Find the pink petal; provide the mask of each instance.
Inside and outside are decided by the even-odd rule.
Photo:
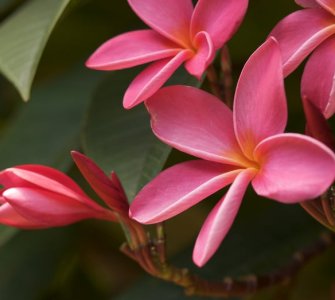
[[[224,163],[241,165],[241,161],[245,160],[236,140],[233,128],[232,112],[218,99],[212,95],[196,88],[183,86],[172,86],[163,88],[159,91],[145,103],[151,116],[151,124],[153,131],[159,139],[171,146],[179,150],[204,159]]]
[[[99,196],[110,208],[114,209],[119,212],[128,214],[129,206],[125,197],[119,192],[118,187],[115,187],[111,179],[109,179],[103,171],[90,159],[84,155],[75,151],[71,151],[72,157],[80,171],[92,188]]]
[[[256,171],[253,169],[247,169],[247,170],[240,172],[229,189],[226,195],[221,199],[210,213],[201,229],[194,248],[193,255],[193,262],[200,267],[206,264],[209,259],[211,258],[218,248],[230,229],[239,209],[245,192],[247,187],[254,176]]]
[[[62,194],[65,196],[75,198],[81,199],[81,201],[86,201],[87,196],[85,194],[75,182],[69,177],[63,173],[55,169],[48,167],[40,165],[22,165],[6,169],[0,172],[0,183],[7,189],[11,187],[30,187],[32,188],[37,187],[57,193]]]
[[[287,113],[286,100],[284,88],[281,57],[278,45],[274,39],[270,38],[253,53],[245,65],[239,79],[236,90],[234,104],[234,125],[237,138],[244,153],[249,159],[253,160],[253,151],[257,144],[265,138],[275,134],[283,132],[287,121]]]
[[[199,32],[194,39],[194,46],[197,50],[196,54],[190,59],[185,63],[185,67],[188,72],[192,75],[196,77],[200,80],[203,73],[211,62],[212,62],[215,56],[215,52],[211,38],[206,32]]]
[[[69,224],[87,218],[105,218],[105,211],[97,205],[92,202],[92,206],[91,207],[73,199],[65,197],[62,195],[43,190],[27,188],[12,188],[5,191],[3,195],[6,200],[15,210],[19,214],[24,218],[31,222],[44,225],[48,227],[68,225]]]
[[[139,30],[122,34],[109,40],[99,47],[91,56],[86,63],[87,67],[100,70],[115,70],[127,68],[143,64],[157,60],[173,56],[177,54],[181,50],[180,46],[163,37],[153,30]]]
[[[322,9],[314,8],[309,9],[304,9],[291,14],[278,23],[270,34],[270,35],[275,37],[279,43],[283,58],[285,76],[291,73],[304,59],[311,52],[328,37],[335,33],[335,17]]]
[[[230,39],[237,29],[242,21],[247,9],[248,4],[248,0],[199,0],[194,10],[191,23],[191,36],[194,37],[198,32],[205,31],[211,36],[215,49],[218,49],[222,47],[224,43]]]
[[[316,49],[308,60],[303,74],[301,86],[301,94],[306,97],[323,113],[326,118],[330,118],[335,112],[335,46],[335,35],[325,41]]]
[[[20,215],[7,203],[6,203],[0,206],[0,223],[5,225],[7,226],[11,226],[24,229],[33,229],[44,228],[49,227],[44,224],[40,224],[35,222],[30,221],[24,218]]]
[[[260,169],[259,173],[254,179],[252,184],[256,192],[260,195],[285,203],[292,203],[315,198],[323,194],[333,182],[335,178],[335,155],[331,150],[321,143],[314,139],[303,135],[295,134],[281,134],[269,138],[261,142],[255,150],[255,157],[258,161],[260,165]]]
[[[296,3],[301,6],[306,8],[315,7],[320,7],[319,4],[317,4],[316,0],[295,0]]]
[[[183,50],[171,59],[163,59],[159,61],[153,63],[145,69],[132,81],[127,90],[124,96],[123,104],[126,109],[129,109],[133,107],[142,102],[154,94],[169,78],[179,67],[183,62],[189,58],[193,53],[189,50]]]
[[[332,14],[335,15],[335,0],[316,0],[317,3]]]
[[[135,198],[130,207],[130,216],[139,222],[147,224],[160,222],[170,218],[184,211],[225,186],[231,183],[240,171],[232,166],[224,165],[201,160],[189,161],[174,166],[166,170],[161,173],[143,188]]]
[[[306,129],[306,133],[320,141],[335,151],[335,138],[332,134],[331,128],[322,114],[319,109],[316,108],[313,103],[311,103],[308,99],[304,97],[303,100],[303,105],[306,118],[307,122]]]
[[[190,48],[189,34],[190,22],[193,10],[192,0],[144,0],[128,0],[129,5],[130,5],[135,13],[150,27],[169,39],[186,48]]]

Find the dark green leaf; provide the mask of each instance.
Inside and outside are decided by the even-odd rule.
[[[1,248],[0,255],[0,290],[1,300],[12,300],[17,299],[32,300],[36,300],[41,293],[51,281],[65,250],[70,244],[71,241],[67,232],[63,229],[48,230],[29,232],[19,232],[11,241]]]
[[[87,154],[93,159],[107,172],[115,170],[120,177],[130,200],[131,200],[139,189],[161,170],[170,152],[170,148],[157,140],[151,131],[148,114],[142,104],[128,111],[123,109],[122,104],[123,94],[136,73],[133,69],[124,71],[119,71],[111,75],[105,83],[100,86],[89,110],[88,117],[83,137],[84,148]],[[179,82],[184,84],[195,85],[200,83],[180,69],[168,84]]]
[[[101,75],[82,68],[47,84],[38,89],[33,93],[32,100],[28,103],[22,105],[21,109],[4,131],[0,137],[0,168],[4,168],[19,164],[34,163],[44,164],[64,169],[67,169],[70,158],[70,150],[78,147],[83,115],[86,110],[87,103]]]

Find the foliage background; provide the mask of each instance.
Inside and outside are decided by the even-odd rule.
[[[84,67],[85,60],[102,42],[117,34],[145,26],[135,15],[124,0],[0,0],[0,70],[3,75],[0,79],[0,168],[27,163],[40,163],[55,167],[68,173],[86,188],[88,193],[95,197],[73,165],[68,152],[72,149],[83,151],[94,159],[107,172],[113,169],[119,173],[131,200],[137,190],[161,169],[189,157],[163,145],[154,138],[150,131],[147,115],[142,106],[128,112],[121,108],[122,93],[138,70],[132,69],[111,74],[89,70]],[[0,300],[38,300],[103,299],[131,300],[140,298],[165,300],[187,298],[178,287],[145,276],[138,266],[117,250],[124,240],[120,228],[115,224],[89,220],[64,228],[35,231],[21,231],[0,226]],[[208,265],[200,270],[191,263],[191,249],[199,228],[209,210],[220,196],[221,192],[185,213],[167,222],[168,248],[169,255],[177,265],[186,266],[208,278],[220,279],[226,276],[241,276],[249,274],[260,274],[274,269],[289,260],[293,253],[316,239],[324,229],[297,205],[283,206],[255,196],[250,190],[235,224],[219,251]],[[249,9],[240,30],[228,44],[232,58],[235,82],[244,63],[248,57],[260,44],[279,20],[299,7],[291,0],[272,1],[262,0],[250,0]],[[305,267],[290,284],[268,289],[249,298],[253,300],[268,299],[330,299],[335,288],[334,247]],[[299,93],[300,68],[286,80],[289,114],[288,131],[304,132],[304,122]],[[180,70],[170,83],[188,84],[199,86],[198,82]],[[22,98],[31,99],[23,103]]]

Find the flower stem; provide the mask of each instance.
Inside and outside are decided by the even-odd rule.
[[[164,223],[158,223],[156,226],[157,237],[156,246],[158,254],[159,260],[162,266],[165,267],[166,263],[166,239],[165,232]]]
[[[222,82],[223,86],[222,91],[223,89],[223,98],[225,99],[225,103],[231,108],[232,108],[233,102],[233,94],[232,87],[233,89],[232,69],[232,65],[228,48],[226,45],[221,49],[221,72],[220,81]]]
[[[122,252],[134,260],[147,272],[155,277],[175,284],[183,288],[186,295],[191,295],[213,297],[225,297],[246,296],[273,285],[286,283],[292,279],[306,263],[326,249],[335,242],[335,234],[331,233],[323,233],[316,242],[309,246],[295,253],[288,263],[268,273],[259,276],[252,274],[239,278],[235,279],[227,277],[221,281],[210,281],[191,273],[188,269],[178,268],[168,263],[166,258],[165,243],[165,232],[163,223],[156,225],[156,239],[152,240],[148,235],[147,244],[134,249],[125,244],[121,248]],[[142,225],[136,223],[137,227]],[[316,211],[319,209],[312,207]]]
[[[325,214],[327,220],[330,226],[331,225],[333,228],[335,225],[335,219],[333,210],[332,210],[330,198],[328,194],[330,193],[328,192],[327,192],[320,197],[320,198],[323,210]]]
[[[212,93],[219,98],[222,99],[221,87],[219,83],[219,78],[213,64],[212,64],[208,66],[206,75],[211,89]]]

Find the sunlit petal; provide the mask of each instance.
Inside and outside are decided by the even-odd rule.
[[[151,123],[154,133],[164,142],[177,149],[200,158],[223,163],[239,164],[244,157],[239,147],[234,134],[232,114],[229,108],[218,99],[212,95],[196,88],[183,86],[172,86],[164,88],[159,91],[146,102],[147,107],[151,117]]]
[[[191,35],[194,36],[199,32],[204,31],[208,33],[212,38],[215,50],[221,48],[225,42],[227,42],[235,32],[239,26],[246,12],[248,4],[248,0],[199,0],[194,10],[191,25]]]
[[[314,139],[307,136],[296,134],[281,134],[269,138],[263,141],[256,149],[254,155],[258,160],[261,167],[259,172],[252,182],[253,187],[258,194],[285,203],[293,203],[318,197],[331,185],[335,178],[335,155],[331,150],[321,143]]]
[[[164,36],[184,47],[190,47],[189,33],[190,23],[193,10],[192,0],[128,0],[129,4],[137,15],[149,26]]]
[[[204,265],[212,256],[216,251],[232,226],[241,204],[246,189],[252,179],[255,175],[255,170],[249,169],[241,172],[236,178],[226,194],[216,205],[207,218],[201,229],[194,248],[193,257],[194,262],[200,267]]]
[[[284,73],[286,75],[290,74],[314,49],[330,36],[335,33],[335,17],[330,14],[321,8],[312,8],[308,9],[304,9],[291,14],[279,22],[270,34],[270,36],[274,36],[279,43],[283,57]]]
[[[162,172],[142,189],[135,198],[130,207],[130,216],[139,222],[149,224],[163,221],[172,217],[184,211],[232,182],[241,171],[231,166],[199,160],[185,162],[174,166]]]
[[[142,102],[154,94],[169,78],[182,64],[185,60],[189,58],[192,54],[190,50],[183,50],[171,59],[165,59],[155,62],[150,65],[143,71],[132,81],[127,90],[124,96],[123,104],[126,109],[129,109],[133,107]]]
[[[283,80],[281,55],[276,41],[270,38],[254,52],[245,65],[239,79],[236,90],[234,104],[234,123],[236,135],[242,149],[245,154],[249,159],[253,160],[253,150],[260,141],[269,136],[283,132],[287,121],[287,113],[286,100]]]
[[[90,57],[86,63],[87,67],[100,70],[114,70],[123,69],[143,64],[157,60],[162,59],[176,55],[181,49],[178,45],[169,40],[152,30],[139,30],[137,31],[133,31],[119,35],[109,40],[100,46]]]

